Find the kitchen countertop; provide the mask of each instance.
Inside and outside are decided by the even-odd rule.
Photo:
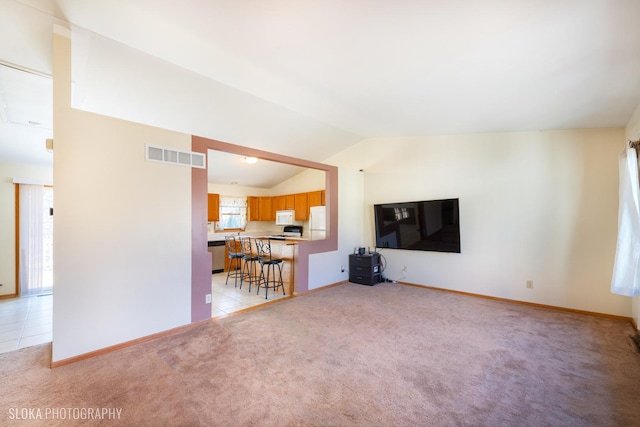
[[[239,237],[263,237],[269,235],[281,234],[281,231],[274,232],[264,231],[259,232],[241,232]],[[225,240],[225,236],[238,236],[237,232],[233,233],[208,233],[208,241],[216,241]]]
[[[272,242],[288,242],[292,243],[296,242],[316,240],[322,240],[326,237],[322,236],[321,238],[312,238],[312,236],[302,234],[304,235],[300,237],[286,237],[285,240],[276,239],[272,239]],[[283,232],[279,231],[277,232],[258,232],[240,233],[240,237],[265,238],[271,235],[277,235]],[[226,236],[238,236],[238,233],[208,233],[208,241],[224,241]]]

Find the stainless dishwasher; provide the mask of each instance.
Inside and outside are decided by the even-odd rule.
[[[214,241],[208,241],[208,250],[211,254],[212,258],[212,274],[222,272],[224,271],[225,263],[225,240],[218,240]]]

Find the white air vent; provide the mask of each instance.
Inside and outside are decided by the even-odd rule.
[[[151,161],[164,163],[168,163],[187,166],[204,169],[206,168],[206,164],[205,155],[202,153],[182,151],[145,144],[146,161]]]
[[[184,165],[191,165],[191,153],[183,152],[179,152],[178,155],[178,163]]]
[[[206,158],[205,154],[201,153],[192,152],[191,155],[191,166],[197,168],[205,169],[207,168],[206,163]]]
[[[147,146],[147,155],[146,159],[148,160],[159,161],[163,161],[163,150],[160,148],[149,146]]]
[[[205,161],[206,161],[205,156],[204,154],[200,153],[192,153],[191,165],[192,163],[193,167],[203,168],[206,168]]]
[[[170,163],[176,163],[177,161],[177,151],[166,149],[164,149],[164,161]]]

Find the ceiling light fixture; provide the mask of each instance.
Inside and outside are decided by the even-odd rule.
[[[257,163],[258,159],[259,158],[253,157],[245,157],[245,162],[249,164],[253,164]]]

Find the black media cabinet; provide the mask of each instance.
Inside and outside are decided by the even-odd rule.
[[[355,283],[372,286],[381,281],[381,272],[380,255],[377,253],[373,253],[369,254],[353,254],[349,255],[349,281]]]

